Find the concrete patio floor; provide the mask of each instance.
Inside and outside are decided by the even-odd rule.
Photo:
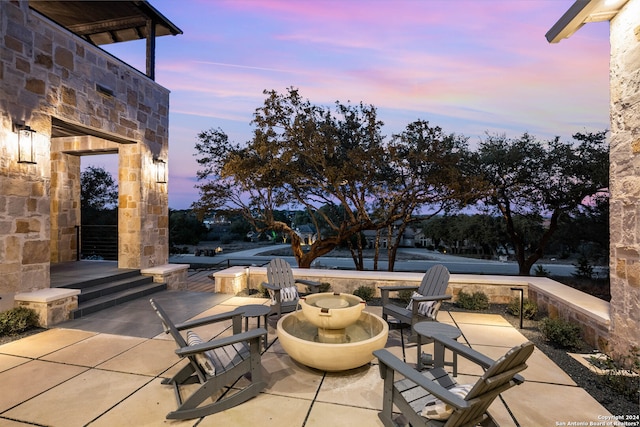
[[[161,329],[160,323],[145,298],[118,306],[0,346],[0,426],[153,426],[166,425],[189,426],[277,426],[311,427],[330,426],[380,426],[377,414],[382,404],[382,383],[375,358],[370,365],[340,373],[327,373],[296,364],[282,349],[276,337],[273,320],[269,325],[269,347],[262,360],[268,386],[259,396],[235,408],[200,419],[185,421],[167,421],[164,416],[176,406],[172,388],[160,384],[161,380],[172,375],[185,363],[174,354],[175,344]],[[500,426],[555,426],[573,422],[598,422],[612,415],[540,351],[536,348],[523,375],[527,382],[504,393],[492,404],[491,413]],[[458,340],[494,359],[527,339],[499,315],[453,312],[441,312],[438,321],[455,325],[464,333]],[[154,296],[176,322],[231,310],[245,304],[268,303],[267,299],[245,298],[208,293],[166,291]],[[414,344],[402,344],[401,330],[391,329],[387,348],[408,363],[416,363],[417,352]],[[459,357],[457,382],[473,383],[482,372],[477,366]],[[230,332],[218,326],[199,328],[201,336],[213,336]],[[380,315],[380,307],[367,307],[368,311]]]

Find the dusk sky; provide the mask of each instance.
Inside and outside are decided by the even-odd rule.
[[[264,103],[263,89],[285,92],[292,85],[314,104],[331,106],[335,101],[372,104],[378,108],[378,118],[384,122],[383,134],[389,137],[419,118],[441,127],[445,132],[467,135],[472,148],[488,131],[516,138],[527,132],[544,141],[558,135],[567,141],[575,131],[600,131],[609,128],[609,22],[589,24],[558,44],[549,44],[543,36],[575,0],[412,0],[406,1],[366,0],[281,0],[150,0],[151,4],[182,30],[184,35],[159,37],[156,50],[156,81],[171,91],[169,139],[169,207],[182,210],[197,200],[195,149],[196,135],[203,130],[221,127],[235,143],[251,139],[253,111]],[[119,58],[144,72],[145,46],[144,41],[102,46]],[[90,156],[86,161],[109,169],[109,160]]]

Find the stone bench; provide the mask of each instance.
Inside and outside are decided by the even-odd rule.
[[[47,328],[56,324],[70,319],[70,313],[78,308],[78,295],[81,291],[77,289],[57,288],[47,288],[29,292],[19,293],[14,296],[14,305],[30,308],[36,311],[39,317],[39,326]]]
[[[187,264],[165,264],[163,265],[142,269],[140,273],[144,276],[153,276],[153,283],[164,283],[167,285],[167,289],[174,290],[187,290],[187,280],[189,265]]]
[[[561,318],[569,322],[580,325],[583,337],[586,342],[604,352],[608,352],[610,333],[610,303],[581,291],[547,278],[537,277],[530,277],[528,297],[538,305],[539,309],[547,312],[550,318]]]

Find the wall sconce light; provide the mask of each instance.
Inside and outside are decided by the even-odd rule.
[[[166,173],[166,163],[164,160],[160,159],[156,156],[154,156],[153,161],[155,165],[156,169],[156,182],[159,183],[165,183],[167,182]]]
[[[18,135],[18,163],[36,164],[34,146],[34,135],[36,132],[27,125],[23,124],[14,123],[14,130]]]

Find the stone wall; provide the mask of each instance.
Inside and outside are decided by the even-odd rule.
[[[640,1],[629,1],[611,22],[610,27],[611,53],[610,63],[611,93],[611,104],[610,189],[611,193],[610,208],[610,235],[611,307],[611,349],[613,357],[628,356],[634,347],[640,347],[640,252],[640,160],[640,18]]]
[[[0,10],[0,173],[0,294],[28,291],[50,287],[49,263],[75,259],[75,226],[79,224],[79,156],[109,152],[119,155],[119,267],[124,268],[142,268],[165,264],[168,259],[168,196],[166,183],[157,183],[153,157],[168,160],[168,134],[169,92],[143,74],[29,9],[27,1],[0,1]],[[35,131],[36,164],[18,163],[17,138],[13,123],[25,123]],[[74,135],[54,133],[54,126],[72,130]],[[102,88],[108,88],[113,94],[106,93]]]
[[[455,302],[462,290],[469,294],[479,291],[487,295],[491,303],[505,304],[520,296],[520,292],[513,289],[522,289],[524,297],[536,303],[540,312],[554,318],[561,318],[579,326],[586,342],[602,351],[609,351],[610,303],[550,279],[539,277],[457,274],[451,274],[446,293],[452,295],[451,302]],[[330,292],[351,293],[362,285],[375,290],[374,297],[380,297],[379,287],[395,285],[419,285],[423,277],[423,273],[370,271],[307,269],[292,268],[295,278],[327,283],[331,285]],[[247,289],[262,290],[261,285],[266,279],[266,267],[244,267],[236,266],[214,273],[216,292],[231,294],[237,294]],[[299,292],[307,292],[303,284],[298,286]]]
[[[531,278],[532,282],[528,288],[528,298],[537,304],[539,312],[553,319],[562,319],[580,327],[582,336],[585,342],[605,353],[611,350],[610,341],[610,303],[547,278]]]
[[[152,276],[154,283],[163,283],[167,285],[167,289],[172,290],[183,291],[187,290],[188,264],[167,264],[159,266],[140,270],[143,276]]]
[[[50,288],[26,293],[19,293],[15,295],[15,306],[33,309],[37,313],[39,320],[39,326],[47,328],[68,320],[71,320],[73,311],[78,309],[78,297],[80,290],[76,289]]]
[[[51,227],[50,262],[55,263],[73,261],[77,259],[78,251],[76,233],[76,226],[81,224],[80,205],[80,178],[81,170],[80,157],[64,153],[59,151],[51,152],[51,200],[50,209]]]

